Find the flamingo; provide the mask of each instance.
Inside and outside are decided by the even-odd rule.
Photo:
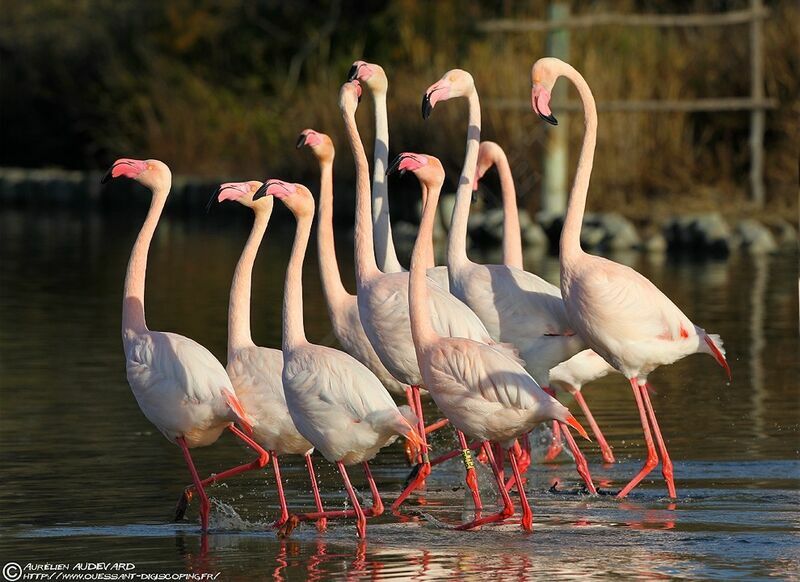
[[[411,332],[408,301],[408,272],[383,273],[378,269],[372,244],[372,226],[369,213],[369,191],[368,163],[355,120],[355,113],[361,92],[359,81],[349,81],[341,87],[339,103],[356,165],[356,182],[355,250],[357,295],[359,315],[366,334],[382,362],[394,377],[412,388],[416,413],[419,419],[418,432],[424,444],[426,440],[420,395],[422,379],[415,353]],[[429,279],[429,295],[437,333],[454,337],[463,337],[486,343],[494,344],[486,329],[473,312]],[[395,511],[413,490],[421,487],[430,471],[430,462],[424,445],[422,462],[416,467],[410,483],[391,506]],[[464,459],[467,472],[467,484],[477,505],[479,501],[476,475],[470,459],[465,455]],[[512,356],[515,352],[510,346],[497,344],[497,349],[505,350]],[[457,433],[462,449],[466,448],[463,434]]]
[[[527,369],[544,387],[549,385],[549,369],[577,353],[582,347],[582,341],[570,328],[563,302],[557,287],[535,275],[508,265],[483,265],[472,262],[467,255],[467,227],[473,183],[476,174],[480,135],[481,116],[479,99],[472,76],[464,70],[454,69],[444,74],[442,78],[427,89],[422,99],[422,117],[427,119],[437,103],[464,96],[469,103],[469,115],[466,152],[456,196],[456,202],[448,235],[447,262],[451,293],[466,303],[479,317],[495,341],[508,342],[518,347]],[[569,432],[565,431],[564,435],[575,459],[577,469],[591,494],[596,493],[586,460]]]
[[[263,468],[269,460],[269,453],[233,424],[238,423],[247,433],[252,434],[251,424],[225,370],[212,353],[192,339],[173,333],[148,330],[145,317],[144,300],[147,259],[151,241],[171,188],[171,172],[165,163],[155,159],[141,160],[121,158],[114,163],[102,179],[102,183],[121,177],[133,179],[151,190],[152,198],[149,210],[131,251],[124,284],[122,323],[122,336],[128,382],[143,414],[171,442],[180,447],[194,483],[185,489],[176,508],[176,518],[180,518],[194,492],[200,497],[201,530],[208,531],[210,504],[204,487],[246,471]],[[214,444],[226,428],[258,454],[257,459],[201,480],[191,457],[190,449]]]
[[[214,195],[218,202],[233,200],[252,210],[254,214],[253,226],[235,270],[231,287],[228,316],[228,349],[226,369],[238,398],[252,421],[254,440],[271,453],[281,513],[273,525],[280,528],[288,519],[289,513],[283,489],[278,459],[279,455],[296,454],[303,455],[311,481],[317,510],[322,513],[323,509],[311,455],[314,447],[298,431],[289,413],[281,379],[283,364],[283,356],[280,350],[256,346],[252,339],[250,325],[250,309],[253,266],[273,209],[273,198],[269,196],[254,202],[253,195],[263,184],[257,181],[222,184]],[[323,531],[327,524],[321,518],[317,523],[318,530]]]
[[[318,160],[321,176],[317,227],[318,231],[317,240],[322,285],[334,334],[344,350],[370,369],[391,394],[398,395],[406,395],[406,387],[394,378],[380,360],[365,333],[359,317],[356,295],[348,293],[342,282],[336,256],[333,227],[333,164],[335,153],[335,148],[329,136],[311,129],[305,129],[299,136],[296,144],[298,148],[307,146]]]
[[[291,516],[280,530],[281,535],[288,535],[301,520],[356,516],[358,538],[366,537],[366,515],[377,516],[383,512],[383,505],[368,463],[382,447],[389,445],[401,434],[419,447],[424,446],[413,427],[417,420],[408,408],[404,407],[404,415],[380,382],[365,366],[346,353],[324,346],[312,344],[306,339],[303,321],[302,270],[314,213],[314,198],[305,186],[272,179],[260,187],[254,196],[255,201],[264,196],[276,196],[293,213],[297,221],[296,233],[285,281],[283,309],[283,339],[282,348],[284,359],[282,379],[286,400],[292,419],[300,433],[330,462],[335,463],[342,477],[353,509],[344,511],[327,511]],[[362,509],[347,473],[346,466],[362,463],[372,493],[373,505],[366,513]]]
[[[499,144],[489,141],[482,141],[479,148],[476,172],[472,190],[477,190],[479,182],[492,166],[496,166],[500,180],[502,204],[504,220],[503,233],[503,263],[507,266],[523,270],[523,258],[516,193],[514,182],[507,156]],[[587,349],[558,364],[549,371],[549,390],[560,389],[571,394],[579,404],[591,428],[601,450],[601,454],[605,463],[615,463],[614,455],[581,392],[582,386],[615,371],[613,367],[591,350]],[[552,428],[554,438],[544,460],[553,460],[561,450],[560,425],[555,421]],[[524,435],[524,449],[528,449],[527,435]]]
[[[527,531],[532,530],[532,514],[524,489],[514,449],[517,437],[531,430],[534,425],[547,420],[555,420],[574,427],[581,435],[588,439],[584,430],[566,407],[544,392],[518,361],[490,345],[465,338],[445,337],[436,332],[432,323],[425,273],[425,258],[430,249],[433,227],[438,199],[445,173],[438,158],[404,152],[395,161],[392,167],[402,171],[412,171],[429,191],[412,257],[409,293],[411,325],[416,355],[425,385],[436,403],[458,429],[483,443],[484,450],[491,463],[503,501],[503,509],[496,514],[484,517],[476,516],[473,521],[462,525],[459,529],[470,529],[484,524],[503,520],[513,515],[514,508],[506,489],[500,469],[488,443],[493,440],[507,450],[522,507],[522,528]]]
[[[298,148],[308,146],[319,162],[321,175],[320,190],[320,202],[318,212],[318,234],[317,239],[322,283],[334,334],[344,350],[369,368],[392,395],[405,396],[411,409],[415,409],[415,404],[410,387],[403,385],[392,376],[380,360],[365,333],[359,317],[356,295],[347,292],[342,283],[337,263],[332,224],[333,196],[332,172],[335,149],[329,136],[311,129],[305,129],[300,135],[296,144]],[[426,433],[430,433],[446,425],[449,421],[445,418],[435,422],[425,428]],[[406,452],[409,462],[413,462],[411,443],[406,442]],[[421,395],[427,396],[427,391],[421,391]]]
[[[665,295],[647,279],[632,268],[584,252],[580,245],[580,235],[596,143],[597,117],[595,102],[588,84],[580,73],[567,63],[555,58],[542,58],[532,66],[531,109],[547,122],[556,126],[557,122],[550,109],[550,95],[557,79],[563,75],[575,85],[583,104],[585,133],[560,241],[561,289],[570,323],[592,349],[628,379],[638,408],[648,453],[644,468],[619,492],[618,497],[623,498],[660,462],[653,441],[654,434],[661,454],[662,472],[670,497],[676,498],[672,464],[647,390],[647,376],[659,366],[669,364],[693,353],[705,353],[714,357],[730,378],[730,372],[720,337],[697,326]]]
[[[352,65],[348,74],[348,81],[357,80],[369,89],[373,97],[375,126],[374,161],[372,188],[372,214],[376,260],[379,269],[385,273],[401,272],[406,271],[398,261],[392,237],[388,197],[388,186],[386,172],[388,166],[389,142],[387,103],[388,79],[383,68],[378,64],[357,60]],[[427,275],[445,290],[449,290],[449,283],[446,266],[435,266],[432,259],[427,265]]]

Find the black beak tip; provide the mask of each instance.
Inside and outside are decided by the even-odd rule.
[[[266,192],[268,187],[268,183],[265,182],[262,186],[258,188],[253,197],[253,201],[255,201],[266,196],[267,194]]]
[[[205,210],[206,210],[206,214],[210,213],[211,210],[215,202],[216,200],[217,202],[219,192],[221,191],[221,187],[218,187],[212,194],[208,202],[207,202]]]
[[[421,107],[421,112],[423,120],[427,120],[429,117],[433,108],[430,102],[429,95],[426,93],[423,97]]]
[[[296,142],[296,148],[299,149],[305,145],[306,143],[306,136],[305,134],[301,134],[298,138]]]
[[[402,159],[402,154],[399,154],[393,161],[386,171],[386,176],[388,176],[393,173],[396,172]]]
[[[112,176],[112,171],[113,170],[109,169],[102,178],[100,182],[102,183],[100,184],[105,184],[111,180]]]
[[[348,82],[352,81],[357,78],[358,68],[357,64],[353,64],[350,69],[348,73]]]
[[[538,113],[539,117],[546,122],[554,126],[558,126],[558,122],[557,120],[552,114],[548,115],[543,115],[542,113]]]

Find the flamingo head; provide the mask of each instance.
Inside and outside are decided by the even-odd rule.
[[[353,80],[344,83],[341,88],[339,96],[339,107],[342,112],[351,115],[355,115],[355,112],[361,99],[362,89],[359,80]]]
[[[348,81],[357,80],[367,86],[372,93],[377,93],[381,92],[386,93],[388,89],[388,80],[384,70],[381,66],[373,63],[368,63],[362,60],[359,60],[354,62],[349,71],[348,76]]]
[[[435,106],[438,102],[447,100],[456,97],[466,97],[475,91],[475,87],[473,77],[466,71],[459,69],[452,69],[446,73],[441,79],[429,87],[423,96],[422,103],[422,115],[423,119],[427,119]]]
[[[536,61],[532,68],[531,75],[532,86],[531,93],[531,103],[533,111],[538,114],[540,118],[552,125],[558,125],[558,121],[552,114],[550,107],[551,92],[559,75],[557,71],[557,66],[560,61],[554,58],[543,58]]]
[[[313,216],[314,212],[314,201],[311,193],[304,185],[297,183],[291,183],[275,179],[269,179],[262,184],[254,194],[254,200],[258,200],[262,198],[271,196],[277,198],[298,218],[302,217]]]
[[[156,159],[140,160],[125,158],[117,159],[100,181],[104,184],[113,178],[124,177],[129,178],[137,181],[152,190],[159,190],[168,191],[171,184],[171,172],[167,165]]]
[[[428,186],[441,186],[444,180],[445,173],[442,164],[436,157],[413,153],[405,152],[398,155],[389,167],[386,173],[388,175],[398,171],[403,175],[406,171],[410,171],[416,175],[420,182]]]
[[[323,133],[318,132],[312,129],[305,129],[300,134],[296,142],[296,146],[298,149],[306,146],[310,148],[319,161],[332,162],[335,154],[333,143],[329,136]]]
[[[215,202],[220,203],[231,200],[238,202],[244,206],[251,208],[255,211],[260,210],[272,211],[273,203],[273,199],[259,200],[254,200],[255,194],[262,185],[261,181],[249,181],[245,182],[230,182],[221,184],[213,194],[207,205],[207,212]]]
[[[479,182],[490,168],[497,163],[499,156],[503,154],[502,150],[499,145],[494,142],[488,141],[484,141],[480,143],[478,155],[478,159],[476,167],[476,171],[473,182],[473,191],[478,190]]]

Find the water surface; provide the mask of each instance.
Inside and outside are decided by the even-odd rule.
[[[268,525],[278,510],[271,472],[247,475],[210,489],[214,502],[211,534],[201,541],[194,508],[183,523],[170,523],[173,505],[189,476],[178,449],[166,441],[142,416],[127,386],[119,330],[122,283],[129,250],[145,210],[137,205],[128,213],[1,211],[0,216],[0,416],[0,456],[4,470],[0,488],[0,562],[134,562],[140,572],[222,572],[220,579],[369,577],[377,579],[518,578],[624,575],[645,578],[730,578],[792,577],[800,570],[798,545],[800,465],[799,454],[797,254],[791,253],[757,258],[737,254],[724,261],[629,254],[615,258],[636,267],[663,289],[696,323],[723,336],[734,378],[730,386],[712,358],[697,355],[653,373],[654,403],[673,458],[679,499],[670,501],[658,470],[625,500],[577,495],[578,478],[566,454],[556,464],[535,464],[529,473],[535,532],[526,536],[513,524],[460,533],[447,527],[468,516],[460,466],[453,461],[433,471],[426,497],[408,504],[405,521],[386,515],[369,524],[368,543],[357,543],[352,525],[332,522],[326,535],[304,525],[288,540],[278,540]],[[202,342],[221,359],[225,356],[227,294],[233,269],[249,228],[247,212],[237,206],[205,218],[164,217],[150,253],[146,306],[150,327],[182,333]],[[639,468],[646,453],[633,397],[620,376],[586,387],[585,394],[619,459],[615,466],[603,466],[595,444],[584,444],[594,478],[604,489],[619,489]],[[262,345],[279,346],[282,281],[293,232],[278,224],[269,231],[256,268],[253,297],[253,337]],[[306,327],[310,340],[333,345],[313,253],[305,270]],[[396,496],[408,471],[399,443],[378,456],[373,469],[387,501]],[[226,435],[216,445],[193,453],[201,473],[213,473],[248,459],[248,452]],[[313,507],[304,465],[285,458],[283,469],[287,495],[293,508]],[[334,469],[318,460],[326,506],[342,507],[345,495]],[[526,258],[527,267],[554,282],[558,275],[557,259],[532,252]],[[340,258],[348,286],[352,283],[351,241],[341,233]],[[495,501],[489,474],[481,467],[481,487],[488,507]],[[447,450],[453,435],[444,430],[433,438],[436,451]],[[472,253],[476,260],[497,260],[498,250]],[[351,471],[357,488],[365,490],[360,469]]]

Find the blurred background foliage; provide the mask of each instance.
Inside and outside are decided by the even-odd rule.
[[[544,53],[545,33],[483,34],[475,26],[489,17],[545,19],[548,2],[445,0],[438,1],[274,0],[11,0],[0,13],[0,112],[3,132],[0,166],[96,169],[123,155],[164,159],[176,172],[208,177],[309,176],[315,172],[309,158],[292,151],[297,132],[308,126],[329,133],[339,146],[338,177],[348,179],[353,172],[335,100],[352,61],[361,58],[383,65],[389,77],[391,151],[420,150],[439,156],[454,173],[462,159],[466,106],[443,107],[423,124],[418,106],[424,89],[453,66],[471,71],[484,104],[484,139],[496,140],[508,150],[514,169],[523,164],[537,177],[544,127],[531,112],[492,109],[493,98],[527,99],[530,65]],[[622,208],[630,213],[651,212],[660,204],[702,208],[722,204],[747,209],[749,114],[740,111],[720,113],[602,113],[593,181],[595,209]],[[572,31],[569,60],[585,75],[598,100],[679,99],[749,95],[749,43],[746,25],[720,28],[656,29],[607,26]],[[797,217],[800,67],[800,5],[794,0],[775,0],[764,26],[766,93],[781,105],[767,114],[766,155],[767,211]],[[637,12],[707,12],[747,8],[747,0],[601,0],[571,3],[572,13]],[[371,146],[371,107],[367,98],[359,109],[363,139]],[[582,123],[569,125],[573,168],[582,135]],[[522,188],[538,192],[536,177]]]

